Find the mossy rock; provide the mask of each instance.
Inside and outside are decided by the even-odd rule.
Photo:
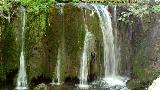
[[[47,87],[48,86],[43,83],[42,83],[38,85],[33,89],[36,90],[48,90]]]

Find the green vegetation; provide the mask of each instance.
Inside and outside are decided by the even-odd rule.
[[[26,8],[28,13],[29,12],[40,13],[44,12],[47,13],[48,11],[48,7],[55,2],[53,1],[55,0],[15,0],[17,1],[13,0],[4,0],[0,1],[0,16],[3,18],[8,19],[9,22],[11,17],[12,19],[12,17],[15,13],[16,11],[16,7],[21,6],[27,7]]]
[[[12,3],[7,1],[8,0],[4,0],[0,1],[0,17],[2,17],[9,20],[10,22],[10,16],[12,15],[11,12],[10,8],[12,7]]]
[[[21,2],[20,2],[22,6],[25,6],[28,10],[30,12],[36,12],[34,13],[43,12],[47,12],[48,11],[48,7],[53,3],[53,0],[21,0]]]
[[[43,75],[50,78],[55,78],[55,74],[54,76],[53,73],[55,69],[58,52],[58,48],[62,49],[61,50],[62,61],[61,72],[61,78],[63,82],[66,77],[76,78],[79,74],[78,69],[79,71],[79,58],[81,57],[81,53],[83,48],[85,31],[84,30],[83,17],[82,19],[83,13],[81,10],[72,6],[65,6],[64,15],[59,15],[58,10],[55,6],[49,9],[50,5],[62,1],[60,0],[15,0],[17,1],[9,0],[1,0],[0,3],[0,39],[2,50],[0,54],[3,58],[0,63],[0,79],[5,79],[6,75],[13,70],[17,70],[19,66],[18,61],[19,63],[20,41],[18,35],[20,34],[19,29],[19,23],[18,19],[11,20],[15,13],[17,13],[17,7],[22,6],[27,9],[27,19],[25,29],[26,29],[25,36],[25,49],[28,80],[30,82],[34,78],[38,78],[38,76]],[[153,70],[147,67],[149,63],[146,58],[142,56],[142,53],[145,53],[145,45],[142,45],[137,49],[134,59],[133,65],[135,66],[132,73],[133,80],[130,81],[128,85],[134,89],[141,89],[146,88],[151,81],[160,73],[159,71],[155,71],[151,72]],[[127,18],[131,16],[135,16],[142,17],[147,14],[156,13],[160,13],[160,5],[159,3],[141,2],[137,2],[139,3],[129,5],[126,2],[127,10],[121,13],[121,16],[119,20],[126,21],[132,20]],[[91,17],[88,15],[92,12],[87,11],[88,13],[87,19],[87,23],[89,30],[93,30],[94,35],[96,35],[96,43],[102,43],[102,39],[101,30],[100,31],[98,16]],[[154,22],[154,19],[148,17],[143,20],[143,24],[146,21],[145,26],[146,32],[150,28],[149,24]],[[99,47],[103,46],[100,44],[96,44],[96,49],[98,59],[101,59],[101,51],[102,51]],[[111,5],[116,4],[112,2],[107,3],[107,4]],[[126,28],[123,28],[123,33],[125,34],[128,32],[125,32]],[[79,0],[74,0],[70,2],[79,2]],[[94,72],[99,73],[100,71],[96,72],[98,69]],[[134,24],[133,27],[137,27]],[[35,88],[38,90],[40,88]],[[128,53],[130,53],[128,49]],[[144,48],[141,47],[144,46]],[[136,23],[138,22],[133,22]],[[122,25],[125,26],[127,25]]]
[[[5,17],[3,18],[9,19],[14,12],[13,12],[15,8],[13,7],[16,5],[21,5],[27,8],[27,11],[30,12],[39,13],[44,12],[48,12],[48,7],[52,4],[58,2],[80,2],[80,0],[55,0],[57,1],[53,0],[4,0],[0,1],[0,16]],[[160,13],[160,5],[159,3],[145,2],[140,1],[134,4],[128,5],[129,6],[127,10],[128,10],[128,12],[124,12],[122,13],[122,17],[119,19],[123,21],[126,20],[123,18],[129,17],[131,15],[137,15],[141,17],[145,14],[152,13]],[[118,2],[116,1],[110,0],[106,2],[103,1],[105,0],[102,0],[102,2],[97,2],[99,3],[109,4],[113,5],[111,4],[120,4],[115,2]],[[120,0],[124,3],[128,4],[128,0]],[[96,3],[98,3],[95,1],[96,2],[94,2],[90,0],[87,2]]]
[[[122,16],[118,19],[122,21],[128,22],[128,20],[127,20],[129,17],[134,15],[135,16],[141,17],[142,19],[143,15],[153,13],[160,13],[160,3],[156,2],[139,2],[134,4],[128,5],[127,6],[127,10],[121,13]]]

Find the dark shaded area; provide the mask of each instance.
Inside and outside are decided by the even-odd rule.
[[[52,81],[53,80],[49,77],[43,76],[45,75],[41,75],[36,78],[33,78],[30,83],[31,88],[29,89],[33,90],[35,86],[42,83],[47,84],[51,83]]]
[[[93,82],[91,81],[97,80],[98,75],[94,72],[93,72],[92,68],[93,70],[96,63],[96,57],[97,59],[96,54],[95,52],[91,52],[91,58],[90,65],[90,69],[88,77],[87,76],[88,82]]]
[[[88,82],[93,82],[91,81],[97,80],[97,76],[94,72],[93,74],[89,74],[87,80],[88,78]]]
[[[14,82],[15,84],[14,80],[18,72],[18,69],[13,69],[15,70],[10,70],[10,72],[6,73],[6,76],[4,80],[0,80],[0,90],[5,90],[3,89],[10,87],[8,88],[13,89],[15,87],[14,84],[15,86]]]
[[[64,82],[69,85],[74,85],[79,83],[80,82],[78,77],[66,77]]]

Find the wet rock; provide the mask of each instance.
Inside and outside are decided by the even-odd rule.
[[[43,83],[42,83],[38,85],[33,89],[36,90],[48,90],[47,87],[48,86]]]

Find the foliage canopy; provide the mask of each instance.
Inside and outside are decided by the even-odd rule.
[[[25,7],[26,7],[27,11],[28,12],[39,13],[43,13],[41,12],[47,13],[48,11],[48,7],[52,4],[56,2],[59,2],[63,0],[55,0],[57,1],[53,0],[1,0],[0,3],[0,17],[7,18],[5,19],[10,19],[10,18],[15,12],[14,13],[15,9],[14,11],[15,7],[14,9],[15,6],[19,6],[21,5]],[[153,4],[150,2],[143,2],[143,0],[138,1],[140,2],[133,4],[129,5],[125,4],[128,6],[127,11],[123,12],[122,13],[122,18],[121,16],[120,20],[124,21],[126,17],[129,17],[130,15],[134,15],[142,17],[144,14],[155,13],[160,13],[160,4],[158,2]],[[80,3],[80,0],[70,0],[73,2],[77,2],[79,1]],[[112,4],[112,2],[107,3],[110,4]]]
[[[134,4],[128,5],[128,6],[127,10],[121,13],[121,18],[120,16],[119,20],[126,21],[126,18],[128,18],[132,15],[136,16],[141,17],[146,14],[155,13],[160,14],[160,3],[158,2],[139,2]]]

